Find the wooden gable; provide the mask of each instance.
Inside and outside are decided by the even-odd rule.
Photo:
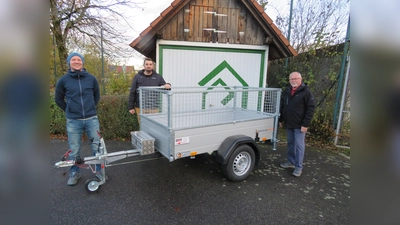
[[[266,15],[263,8],[254,0],[174,0],[168,8],[161,13],[159,17],[152,22],[148,28],[139,35],[130,45],[144,55],[155,59],[156,51],[156,39],[170,40],[175,41],[204,42],[255,45],[270,45],[269,60],[296,56],[297,52],[292,48],[287,40],[273,23],[271,19]]]

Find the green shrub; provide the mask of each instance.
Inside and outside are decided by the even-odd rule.
[[[58,107],[54,100],[54,96],[52,95],[50,95],[50,134],[59,134],[63,135],[66,134],[66,119],[64,113],[64,111]]]
[[[317,108],[310,126],[309,133],[310,133],[309,140],[312,143],[317,144],[315,143],[326,144],[333,144],[334,135],[334,131],[332,121],[333,114],[332,110],[328,110],[319,108]]]
[[[130,132],[133,131],[139,130],[139,127],[136,114],[133,115],[128,112],[128,106],[127,108],[128,100],[128,96],[102,96],[97,108],[98,112],[99,118],[102,134],[105,139],[111,139],[130,138]]]
[[[97,108],[102,136],[106,139],[121,139],[130,138],[130,131],[134,131],[139,130],[139,126],[137,120],[137,116],[133,115],[128,112],[127,106],[128,96],[101,96],[101,98]],[[56,104],[54,100],[54,96],[50,96],[50,134],[67,135],[66,130],[66,121],[65,114]]]
[[[116,74],[114,76],[110,76],[107,81],[106,92],[109,95],[122,95],[129,94],[129,90],[132,82],[132,75]]]

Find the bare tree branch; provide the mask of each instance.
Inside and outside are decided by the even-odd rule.
[[[72,47],[84,49],[86,44],[94,44],[100,49],[101,42],[102,40],[104,47],[107,51],[103,52],[107,55],[116,55],[123,57],[125,53],[123,52],[120,43],[126,43],[127,39],[126,32],[121,31],[119,27],[126,26],[131,28],[124,13],[126,11],[136,8],[140,8],[140,4],[134,0],[50,0],[50,32],[54,35],[55,41],[59,55],[60,62],[65,62],[68,53],[68,49]],[[63,70],[66,71],[66,65],[61,65]],[[100,38],[103,33],[103,39]]]
[[[350,9],[348,0],[333,0],[329,1],[315,0],[295,0],[293,5],[290,42],[293,47],[299,52],[305,52],[312,48],[318,48],[324,46],[329,46],[337,44],[344,41],[344,40],[348,19]],[[278,27],[280,28],[283,33],[288,34],[289,13],[282,15],[278,13],[278,16],[275,22]],[[270,2],[266,7],[273,7]]]

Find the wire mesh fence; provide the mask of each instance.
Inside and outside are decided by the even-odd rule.
[[[170,90],[166,90],[159,87],[139,87],[140,101],[141,117],[149,119],[168,127],[174,129],[197,127],[239,122],[264,118],[279,116],[279,108],[281,89],[271,88],[245,87],[175,87]]]

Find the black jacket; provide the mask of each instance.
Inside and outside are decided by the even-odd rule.
[[[84,69],[81,71],[72,71],[69,69],[67,74],[61,77],[57,83],[55,93],[55,101],[58,106],[66,112],[66,118],[71,119],[83,119],[92,117],[97,115],[96,106],[100,99],[100,92],[99,85],[96,78],[90,74]]]
[[[162,76],[154,71],[154,69],[152,75],[148,75],[150,76],[144,74],[144,70],[140,70],[135,76],[132,82],[130,90],[128,105],[128,110],[133,109],[136,107],[140,107],[140,102],[139,97],[138,88],[142,86],[161,86],[165,84],[167,84],[166,83]]]
[[[315,109],[315,102],[314,97],[312,93],[306,84],[302,83],[291,97],[291,86],[287,87],[283,93],[281,100],[280,112],[281,114],[279,121],[283,121],[285,123],[285,127],[291,129],[300,129],[302,125],[304,127],[309,127],[311,121],[313,117]]]

